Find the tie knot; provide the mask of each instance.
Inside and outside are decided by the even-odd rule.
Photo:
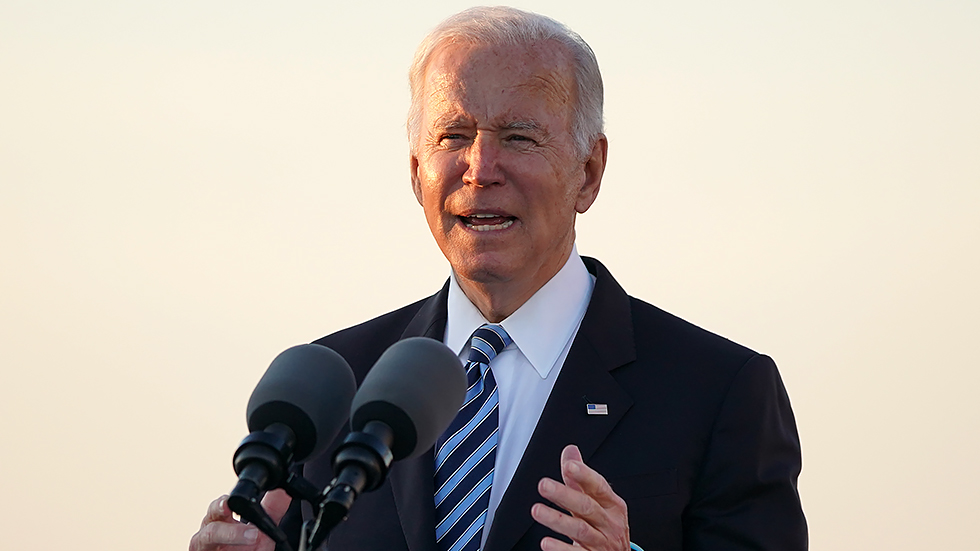
[[[493,358],[512,342],[512,340],[502,326],[495,324],[484,324],[473,333],[470,343],[469,361],[489,365]]]

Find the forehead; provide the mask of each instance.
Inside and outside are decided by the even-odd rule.
[[[487,45],[467,43],[449,43],[437,48],[426,68],[424,84],[425,110],[430,123],[454,113],[470,115],[478,119],[523,116],[519,111],[542,110],[566,120],[570,117],[575,93],[572,64],[564,47],[557,42],[546,41],[527,45]]]

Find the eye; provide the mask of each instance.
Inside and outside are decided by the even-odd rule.
[[[439,144],[445,147],[455,147],[460,145],[464,143],[468,139],[465,135],[457,133],[447,133],[441,135],[438,140]]]
[[[505,140],[509,142],[515,142],[525,144],[533,144],[537,142],[535,140],[525,135],[517,134],[513,134],[506,137]]]
[[[467,139],[463,134],[453,133],[447,133],[440,136],[440,142],[449,141],[454,141]]]

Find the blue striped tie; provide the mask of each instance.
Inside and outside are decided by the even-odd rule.
[[[487,512],[492,481],[498,430],[498,397],[496,383],[489,366],[494,357],[513,341],[499,324],[485,324],[476,330],[471,339],[471,346],[466,367],[469,386],[464,404],[449,427],[436,443],[435,476],[436,538],[440,551],[474,551],[479,548]]]

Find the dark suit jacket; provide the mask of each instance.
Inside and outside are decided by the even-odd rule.
[[[565,444],[578,444],[586,463],[603,475],[628,505],[631,540],[648,551],[695,550],[754,550],[795,551],[807,548],[807,532],[796,483],[801,467],[800,445],[788,397],[772,360],[627,295],[601,263],[585,258],[586,265],[597,280],[588,310],[521,462],[497,510],[486,544],[486,551],[538,550],[541,538],[554,533],[531,520],[531,505],[541,500],[535,485],[544,476],[560,480],[559,457]],[[359,497],[348,519],[333,531],[327,547],[332,551],[435,551],[432,450],[418,458],[394,463],[382,488]],[[316,341],[339,352],[351,364],[359,383],[383,351],[395,341],[412,336],[444,337],[448,285],[435,296]],[[321,488],[332,479],[328,453],[305,466],[305,476]],[[299,508],[294,506],[282,524],[295,538],[301,521]],[[586,415],[586,403],[607,403],[608,416]]]

